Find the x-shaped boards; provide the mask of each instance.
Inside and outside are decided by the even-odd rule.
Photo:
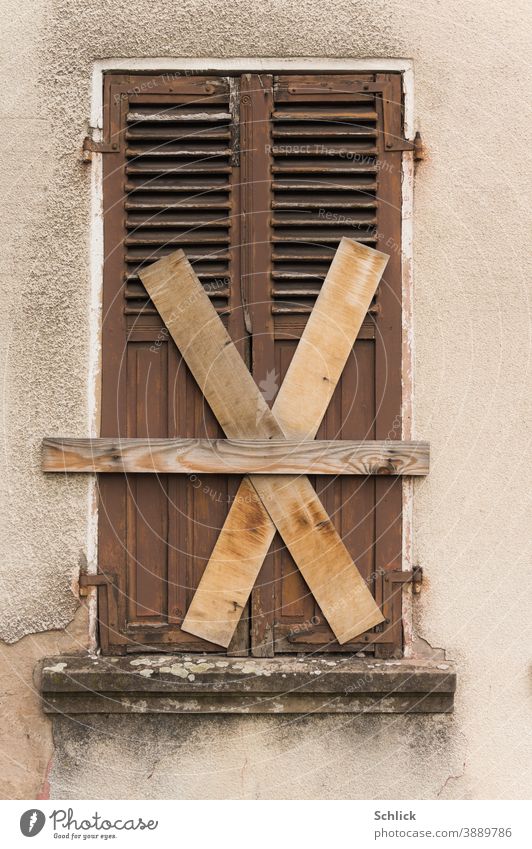
[[[267,439],[278,454],[286,439],[287,457],[296,444],[311,446],[339,380],[385,268],[388,256],[344,237],[339,246],[274,403],[270,409],[184,253],[177,251],[139,272],[143,284],[226,436],[238,446],[255,439],[263,448]],[[385,619],[306,475],[275,472],[244,476],[182,625],[182,630],[226,648],[229,644],[277,529],[340,644],[346,643]],[[73,444],[88,440],[64,440],[62,468],[73,471],[128,470],[97,463],[81,467],[70,452]],[[183,472],[176,459],[174,468],[170,460],[167,471]],[[172,444],[172,440],[158,440],[158,450]],[[44,470],[59,470],[50,460]]]

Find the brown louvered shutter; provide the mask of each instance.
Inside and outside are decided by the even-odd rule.
[[[391,255],[387,270],[318,434],[321,439],[401,439],[401,283],[400,260],[401,216],[401,153],[387,150],[401,135],[401,85],[399,75],[245,76],[241,131],[250,160],[249,169],[256,181],[245,199],[246,217],[251,220],[246,238],[256,244],[252,274],[243,280],[251,320],[253,375],[269,392],[268,401],[283,379],[341,237],[349,236]],[[383,602],[384,572],[401,568],[401,481],[346,476],[315,478],[314,485],[349,550],[390,621],[359,640],[339,646],[292,559],[277,534],[252,596],[252,652],[257,655],[299,651],[349,651],[371,648],[382,657],[401,647],[401,593]]]
[[[138,269],[179,247],[184,249],[268,401],[272,404],[341,236],[356,238],[391,255],[390,263],[317,438],[336,439],[400,439],[401,392],[400,153],[388,149],[386,140],[401,135],[401,83],[399,75],[174,76],[108,75],[105,80],[105,138],[119,146],[104,156],[105,244],[101,436],[223,436],[139,281]],[[106,475],[100,477],[99,564],[117,582],[112,604],[101,608],[103,649],[110,652],[154,650],[222,651],[179,629],[239,483],[237,476],[196,476]],[[383,600],[382,573],[401,566],[401,483],[390,478],[315,478],[315,486],[357,564],[390,621],[354,643],[339,647],[280,539],[277,535],[229,651],[267,656],[275,652],[373,650],[382,656],[401,648],[401,594]]]
[[[105,79],[106,136],[118,145],[118,152],[104,155],[105,250],[103,348],[102,436],[214,437],[223,435],[138,278],[138,269],[180,247],[185,250],[244,357],[246,353],[239,284],[238,221],[234,213],[238,190],[235,185],[234,146],[235,132],[233,82],[226,78],[110,75]],[[118,626],[105,634],[111,646],[124,645],[130,650],[170,646],[182,650],[220,651],[216,647],[181,631],[180,625],[224,520],[238,481],[226,476],[185,477],[181,476],[132,475],[100,477],[99,566],[114,575],[118,584]],[[233,650],[245,648],[247,636],[237,633]]]

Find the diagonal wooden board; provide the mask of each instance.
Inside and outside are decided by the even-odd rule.
[[[384,269],[388,257],[352,241],[343,238],[272,411],[268,407],[183,253],[179,250],[140,273],[142,281],[227,436],[235,438],[298,436],[309,439],[315,435],[339,378]],[[182,627],[186,631],[227,647],[274,535],[271,517],[339,642],[343,643],[384,620],[382,615],[307,477],[257,475],[243,480]],[[284,427],[278,425],[277,414]]]
[[[342,239],[272,410],[287,437],[314,438],[352,348],[388,260],[386,256],[351,240]],[[182,626],[184,630],[227,647],[273,538],[275,530],[268,520],[266,511],[256,499],[250,482],[247,477],[242,482]],[[331,559],[316,549],[310,567],[301,571],[340,643],[346,642],[371,627],[367,622],[374,617],[372,625],[384,619],[360,588],[360,581],[346,579],[352,567],[346,573],[331,569]],[[274,498],[268,506],[273,520]],[[312,546],[312,540],[302,538],[302,544]],[[270,485],[274,491],[280,486],[273,481]]]

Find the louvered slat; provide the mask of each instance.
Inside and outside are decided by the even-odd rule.
[[[347,236],[374,247],[376,242],[377,204],[377,101],[374,93],[357,91],[364,81],[339,83],[334,78],[321,96],[319,87],[303,79],[277,77],[274,82],[274,108],[272,118],[272,276],[273,314],[310,313],[333,255],[342,236]]]
[[[210,294],[218,311],[225,312],[231,284],[229,262],[231,215],[231,118],[228,81],[218,81],[215,95],[183,96],[181,104],[174,95],[168,102],[164,97],[136,96],[127,114],[126,146],[126,263],[124,307],[126,315],[152,314],[156,313],[138,277],[138,270],[179,247],[183,248]]]

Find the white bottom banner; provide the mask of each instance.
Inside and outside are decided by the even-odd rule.
[[[193,849],[209,846],[218,849],[234,849],[235,845],[248,849],[284,849],[291,846],[300,849],[318,844],[329,849],[338,845],[364,849],[368,847],[456,847],[489,846],[530,849],[532,842],[530,822],[531,804],[523,801],[241,801],[124,800],[58,801],[24,801],[0,801],[2,816],[2,844],[6,847],[31,846],[37,847],[84,845],[127,847],[178,847],[184,841]]]

